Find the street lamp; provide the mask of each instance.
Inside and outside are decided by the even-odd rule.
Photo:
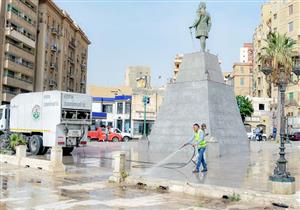
[[[284,126],[285,120],[284,108],[285,102],[285,94],[286,88],[289,83],[297,84],[299,82],[300,70],[300,59],[294,59],[294,65],[292,72],[288,75],[285,71],[284,67],[282,65],[276,75],[271,75],[275,73],[273,69],[271,64],[271,60],[265,62],[261,70],[265,75],[268,83],[274,83],[278,88],[278,92],[280,96],[279,107],[281,111],[280,118],[280,150],[279,154],[280,156],[275,167],[273,175],[269,177],[269,181],[280,182],[295,182],[295,178],[291,176],[287,169],[287,161],[285,157],[285,140],[287,136],[285,132],[285,124]],[[293,80],[293,73],[297,76],[297,80]],[[272,80],[271,76],[276,76],[277,78],[276,80]]]

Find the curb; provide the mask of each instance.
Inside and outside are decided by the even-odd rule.
[[[240,199],[244,202],[260,204],[265,205],[270,205],[273,203],[287,204],[291,208],[300,209],[300,194],[288,195],[282,195],[272,194],[268,192],[263,192],[245,189],[232,188],[228,187],[224,187],[211,185],[190,183],[156,178],[147,178],[135,176],[130,176],[125,179],[124,183],[130,185],[142,185],[147,188],[154,189],[166,189],[170,192],[182,193],[194,196],[201,197],[207,197],[220,199],[224,195],[230,196],[234,194],[239,195]]]

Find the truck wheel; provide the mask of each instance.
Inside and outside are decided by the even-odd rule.
[[[29,148],[32,155],[37,155],[41,154],[42,150],[44,149],[42,145],[43,145],[42,141],[42,137],[37,135],[34,135],[30,138],[29,143]]]
[[[120,140],[116,137],[113,137],[112,140],[114,142],[118,142]]]
[[[47,152],[49,148],[50,147],[43,147],[43,150],[41,151],[41,155],[45,155]]]
[[[72,151],[73,151],[74,147],[64,147],[63,150],[63,156],[70,156]]]
[[[124,136],[123,139],[124,142],[127,142],[131,139],[127,136]]]

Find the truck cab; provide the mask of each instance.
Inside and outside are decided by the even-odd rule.
[[[9,105],[1,105],[0,108],[0,131],[4,132],[5,131],[9,130]]]

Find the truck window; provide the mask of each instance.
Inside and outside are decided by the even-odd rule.
[[[0,119],[2,119],[3,115],[3,109],[0,109]]]

